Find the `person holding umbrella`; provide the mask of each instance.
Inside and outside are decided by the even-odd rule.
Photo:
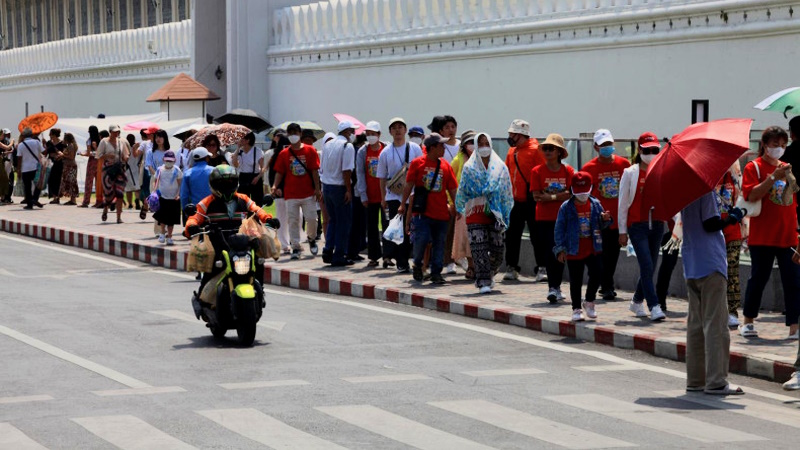
[[[769,280],[775,259],[777,259],[784,295],[784,302],[786,310],[785,323],[789,328],[789,339],[798,339],[798,316],[800,316],[800,266],[791,262],[794,255],[793,248],[798,245],[796,202],[796,194],[792,194],[788,202],[784,200],[784,192],[792,187],[786,182],[792,166],[779,160],[784,154],[788,140],[788,134],[782,127],[772,126],[763,131],[758,153],[759,157],[746,165],[743,172],[742,195],[749,202],[761,202],[761,213],[751,218],[748,242],[751,259],[751,274],[746,288],[743,311],[744,317],[740,332],[743,337],[757,337],[757,332],[754,322],[758,315],[764,288]]]
[[[643,211],[643,192],[648,166],[660,151],[660,146],[657,136],[651,132],[645,132],[638,138],[638,147],[632,166],[624,170],[620,181],[618,213],[619,245],[623,247],[628,245],[629,237],[637,256],[640,272],[637,288],[629,307],[636,317],[647,317],[643,304],[645,298],[650,311],[651,321],[659,321],[667,318],[661,308],[654,282],[654,274],[658,256],[658,252],[664,232],[664,222],[650,219]]]

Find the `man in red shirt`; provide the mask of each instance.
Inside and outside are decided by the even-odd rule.
[[[620,179],[624,170],[630,166],[630,162],[625,158],[615,155],[614,139],[610,131],[606,129],[598,129],[594,135],[594,149],[599,155],[584,165],[582,171],[589,173],[595,181],[592,191],[592,196],[600,201],[605,211],[609,212],[613,219],[612,224],[601,231],[603,244],[602,257],[602,270],[600,288],[600,293],[604,300],[613,300],[617,296],[614,286],[614,276],[620,253],[619,238],[619,231],[617,223]]]
[[[413,191],[415,196],[410,206],[415,215],[413,219],[413,246],[414,259],[413,276],[416,281],[423,281],[422,267],[426,246],[432,242],[430,266],[431,270],[431,282],[442,285],[445,281],[441,274],[443,269],[445,241],[449,219],[454,215],[453,205],[448,203],[448,193],[450,199],[455,199],[458,185],[455,175],[449,163],[443,159],[445,144],[448,140],[437,133],[432,133],[424,142],[428,154],[414,159],[409,167],[402,199],[398,214],[404,214],[407,201]]]
[[[507,272],[504,277],[505,280],[517,280],[520,271],[519,260],[522,234],[526,223],[530,234],[533,230],[536,217],[536,203],[531,195],[529,175],[534,168],[546,162],[540,150],[538,140],[530,136],[530,124],[524,120],[516,119],[511,124],[508,130],[508,143],[511,147],[506,157],[505,163],[508,168],[513,187],[514,205],[511,212],[509,227],[506,233],[506,253],[505,257]],[[542,250],[533,245],[536,262],[534,270],[537,282],[546,280],[546,271],[543,261],[547,260],[547,255],[542,254]]]
[[[286,202],[290,240],[292,250],[291,259],[299,259],[302,252],[300,240],[300,232],[301,228],[300,213],[302,208],[302,215],[305,220],[310,251],[314,256],[319,252],[316,240],[317,233],[316,206],[321,197],[319,174],[320,161],[316,149],[312,146],[300,142],[302,130],[299,124],[293,123],[287,127],[287,134],[291,145],[282,150],[278,156],[274,166],[276,174],[272,190],[278,197],[282,196]],[[284,185],[283,189],[278,188],[283,180]]]

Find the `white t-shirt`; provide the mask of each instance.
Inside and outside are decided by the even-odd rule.
[[[343,171],[353,171],[355,160],[355,150],[353,145],[349,143],[347,139],[339,135],[336,139],[328,142],[321,157],[321,183],[328,185],[332,185],[345,186],[343,175]]]
[[[35,139],[29,138],[18,144],[17,151],[17,155],[22,158],[21,169],[23,173],[26,172],[36,171],[43,151],[41,142]]]
[[[259,161],[264,158],[264,153],[259,147],[252,147],[249,152],[238,151],[237,156],[239,165],[238,170],[239,174],[246,173],[251,174],[260,172]]]
[[[443,158],[450,164],[454,158],[458,153],[460,146],[460,140],[457,140],[455,145],[444,144],[445,148]]]
[[[388,181],[398,172],[400,171],[405,163],[405,153],[406,143],[396,147],[392,144],[384,148],[379,157],[377,172],[377,177]],[[423,155],[422,151],[420,146],[412,142],[408,142],[409,150],[409,156],[408,161],[409,165],[414,159]],[[401,201],[403,196],[392,193],[387,189],[385,193],[385,199],[388,201],[392,200]]]
[[[183,173],[176,165],[170,170],[163,165],[157,169],[156,175],[158,182],[157,188],[160,192],[162,197],[166,199],[175,199],[180,194],[180,187],[179,182],[183,177]]]
[[[96,158],[100,159],[109,154],[113,156],[113,163],[119,162],[123,153],[127,150],[129,156],[130,154],[127,141],[123,141],[117,138],[117,145],[116,147],[106,138],[101,140],[96,153]]]

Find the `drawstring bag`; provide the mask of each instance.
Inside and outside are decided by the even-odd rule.
[[[158,211],[160,207],[160,203],[159,199],[160,195],[160,191],[155,191],[150,194],[146,199],[148,206],[149,210],[154,213]]]
[[[209,273],[213,271],[214,257],[215,253],[212,245],[209,239],[203,239],[199,236],[196,236],[191,239],[187,262],[187,272],[192,272]]]
[[[404,240],[404,222],[402,214],[398,214],[390,221],[389,225],[383,234],[383,238],[389,241],[393,242],[398,245],[402,244]]]

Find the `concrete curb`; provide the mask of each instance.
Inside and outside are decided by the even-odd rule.
[[[372,284],[330,278],[307,271],[285,269],[266,264],[264,283],[309,291],[385,301],[507,324],[547,333],[625,349],[641,350],[653,355],[685,363],[686,340],[614,329],[585,322],[576,324],[571,321],[537,315],[527,309],[498,307],[475,304],[443,296],[439,297],[404,291],[399,288],[377,286]],[[0,219],[0,230],[8,233],[21,235],[125,258],[169,269],[184,271],[186,267],[187,253],[163,247],[129,242],[115,238],[49,226]],[[732,351],[730,357],[730,372],[782,382],[788,380],[795,369],[791,364]]]

